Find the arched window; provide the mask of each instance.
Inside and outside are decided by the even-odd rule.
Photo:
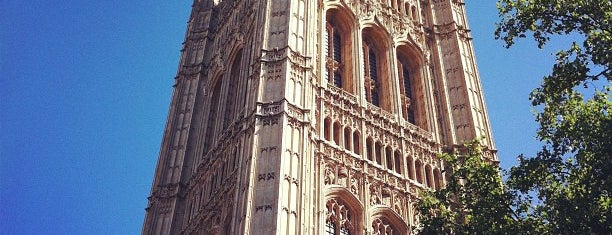
[[[326,60],[327,77],[329,82],[342,89],[342,45],[342,39],[340,34],[340,30],[329,22],[326,25],[325,45],[327,59]]]
[[[417,67],[414,62],[409,59],[408,50],[406,46],[399,46],[397,56],[398,73],[400,82],[400,86],[402,114],[405,119],[412,124],[416,124],[415,117],[415,108],[417,104],[414,95],[414,82],[412,76],[413,72],[413,68]]]
[[[331,199],[327,201],[326,209],[327,207],[326,220],[325,233],[328,235],[348,235],[353,234],[354,222],[352,221],[353,215],[349,208],[343,203],[335,199]]]
[[[422,184],[424,183],[423,176],[423,168],[421,163],[418,159],[415,163],[415,168],[416,178],[417,182]]]
[[[207,121],[206,130],[205,141],[204,145],[206,150],[210,149],[214,140],[215,124],[215,120],[217,120],[217,112],[220,100],[219,98],[221,91],[221,77],[220,75],[213,87],[210,98],[211,99]]]
[[[324,138],[329,141],[331,140],[331,120],[330,118],[326,118],[324,121]]]
[[[437,169],[434,169],[434,177],[435,189],[438,190],[442,188],[441,174],[439,169],[435,168]]]
[[[390,146],[387,146],[385,150],[386,165],[387,169],[391,170],[392,171],[394,170],[393,161],[393,157],[392,150]]]
[[[414,100],[410,78],[410,72],[408,64],[400,61],[398,62],[400,81],[403,83],[400,89],[402,94],[402,109],[404,117],[407,120],[411,123],[415,124],[415,120],[414,105],[411,105],[412,101]]]
[[[388,207],[385,206],[381,207],[377,207],[371,208],[369,214],[372,218],[369,230],[367,234],[386,235],[402,235],[409,234],[409,226],[399,213],[398,215],[398,210],[394,211]],[[395,208],[398,208],[398,204],[396,204]]]
[[[426,111],[423,91],[422,64],[422,56],[416,47],[412,46],[409,44],[401,44],[397,49],[396,53],[397,57],[397,61],[398,75],[400,87],[400,99],[401,103],[402,117],[408,122],[418,126],[428,131],[428,122],[426,116]]]
[[[226,98],[224,121],[223,127],[226,128],[233,119],[234,112],[235,108],[235,104],[237,93],[238,84],[240,80],[239,76],[241,71],[240,66],[242,55],[242,48],[236,54],[233,60],[230,72],[230,77],[228,81],[228,92]]]
[[[353,152],[358,155],[361,154],[360,137],[360,135],[358,131],[355,131],[353,134]]]
[[[382,146],[378,141],[375,146],[376,162],[377,164],[382,166],[383,162],[382,161],[382,154],[384,150],[383,150]]]
[[[335,86],[352,93],[353,92],[352,59],[351,52],[352,48],[351,29],[351,17],[342,9],[331,9],[327,11],[326,18],[326,23],[324,32],[324,36],[325,72],[325,77],[330,84],[334,84]]]
[[[414,163],[413,159],[412,157],[408,157],[406,158],[408,173],[408,177],[413,180],[415,180]]]
[[[379,91],[380,87],[380,80],[378,77],[378,65],[375,51],[370,44],[364,42],[364,66],[365,72],[366,78],[365,76],[366,99],[373,104],[380,107]]]
[[[333,131],[334,141],[337,145],[341,145],[342,143],[340,141],[340,136],[342,135],[341,126],[339,122],[334,122]]]
[[[344,147],[345,149],[350,151],[352,147],[351,144],[351,129],[349,127],[345,127],[344,130]]]
[[[364,85],[366,93],[366,100],[374,105],[382,108],[387,111],[391,111],[391,104],[389,84],[388,77],[389,79],[388,61],[386,51],[387,34],[381,29],[373,27],[369,27],[362,30],[363,48],[363,53]]]
[[[376,235],[394,235],[399,234],[399,232],[388,220],[383,217],[379,217],[379,218],[374,219],[372,223],[373,234]]]
[[[399,151],[395,151],[394,155],[395,165],[395,172],[402,175],[403,167],[401,163],[401,155]]]
[[[426,183],[428,187],[433,188],[435,188],[435,185],[433,184],[433,180],[431,167],[428,165],[426,165],[425,168]]]

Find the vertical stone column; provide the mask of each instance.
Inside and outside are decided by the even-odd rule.
[[[265,13],[261,43],[262,47],[260,84],[258,90],[255,135],[253,179],[252,195],[249,208],[249,223],[245,232],[252,234],[297,234],[308,229],[309,225],[304,222],[311,213],[308,208],[312,203],[308,197],[312,178],[311,173],[312,163],[308,159],[312,158],[312,152],[308,151],[310,144],[309,137],[309,109],[303,108],[314,104],[312,87],[309,80],[312,67],[309,55],[315,48],[308,43],[306,36],[313,30],[309,27],[308,2],[304,0],[292,1],[276,1],[269,1],[260,10]],[[331,132],[335,131],[332,121]]]
[[[494,148],[488,122],[488,118],[484,106],[484,98],[482,93],[473,55],[471,40],[465,18],[465,11],[463,1],[444,0],[431,2],[433,24],[432,31],[437,61],[434,62],[438,68],[436,81],[438,90],[442,93],[440,116],[446,116],[447,129],[443,130],[444,143],[451,146],[460,144],[478,137],[484,137],[486,146]]]
[[[194,155],[187,151],[188,142],[196,141],[197,133],[191,132],[192,128],[197,125],[194,121],[194,116],[199,116],[194,111],[194,107],[202,95],[198,89],[204,78],[200,74],[203,52],[207,42],[200,38],[208,32],[202,31],[201,26],[208,27],[210,10],[205,4],[194,4],[192,14],[189,21],[184,46],[182,52],[172,98],[167,122],[159,155],[158,163],[145,218],[142,234],[175,234],[180,232],[180,226],[183,221],[184,209],[186,200],[181,196],[184,192],[183,186],[190,174]]]

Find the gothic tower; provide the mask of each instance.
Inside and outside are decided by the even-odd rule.
[[[417,221],[414,209],[419,190],[443,188],[445,163],[435,154],[455,149],[465,141],[480,137],[488,148],[487,157],[497,160],[462,0],[195,0],[192,8],[157,166],[144,222],[143,234],[408,234]]]

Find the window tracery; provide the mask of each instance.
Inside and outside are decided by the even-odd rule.
[[[415,78],[413,78],[414,68],[418,67],[414,61],[409,59],[410,58],[408,50],[405,45],[398,47],[397,56],[397,60],[398,74],[400,83],[401,103],[402,115],[404,119],[411,123],[416,125],[416,119],[415,115],[417,106],[417,102],[415,98],[415,86],[414,82]]]
[[[325,229],[327,235],[351,235],[353,230],[352,213],[347,206],[340,201],[333,199],[329,199],[326,206],[327,210],[326,223]]]
[[[323,38],[323,43],[325,67],[325,72],[324,76],[327,80],[328,83],[351,93],[353,93],[353,75],[351,74],[352,70],[352,58],[351,54],[352,48],[350,17],[346,14],[344,9],[339,8],[327,10],[325,28]]]
[[[388,37],[386,32],[380,27],[375,26],[373,27],[367,27],[362,30],[362,45],[363,61],[362,65],[364,78],[365,97],[367,101],[373,105],[381,108],[386,111],[391,111],[392,103],[392,97],[389,78],[391,77],[388,64],[390,62],[387,51],[388,47]]]
[[[390,235],[399,234],[397,229],[395,229],[393,225],[383,217],[379,217],[379,218],[374,219],[372,223],[373,234],[376,235]]]

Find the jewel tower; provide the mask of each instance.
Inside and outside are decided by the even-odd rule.
[[[465,141],[482,137],[489,158],[496,161],[495,150],[476,64],[463,0],[195,0],[193,4],[153,183],[142,234],[339,234],[343,235],[380,234],[407,234],[418,221],[415,210],[419,191],[442,188],[446,181],[445,164],[436,154],[458,148]]]

